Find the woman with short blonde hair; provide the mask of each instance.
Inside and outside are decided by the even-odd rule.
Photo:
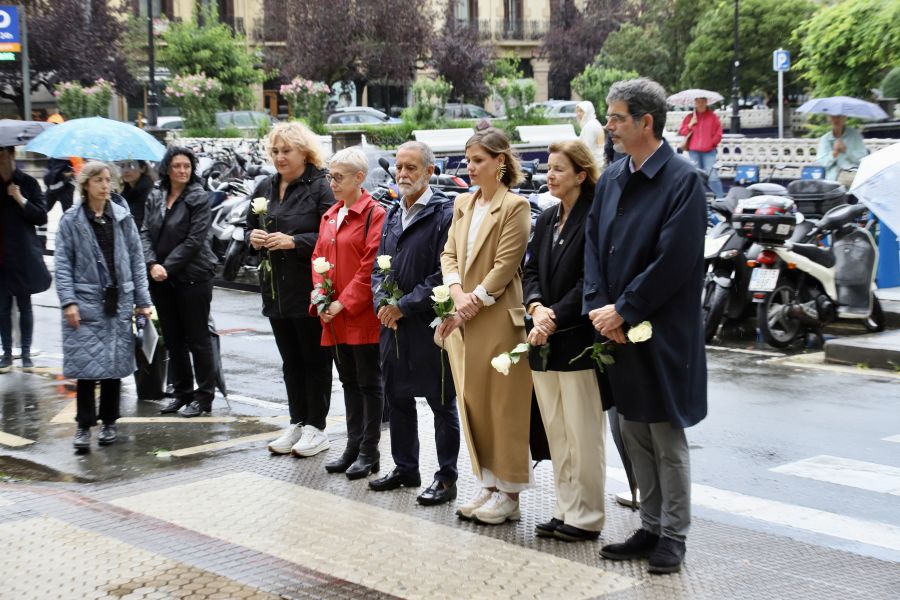
[[[279,123],[275,125],[266,137],[266,151],[273,164],[276,160],[272,149],[279,140],[305,154],[305,162],[311,164],[319,169],[324,169],[325,161],[321,151],[321,146],[315,133],[301,122],[293,121]]]

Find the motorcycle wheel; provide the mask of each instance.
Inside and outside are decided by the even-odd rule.
[[[883,311],[877,296],[873,300],[872,312],[868,318],[864,320],[864,325],[867,330],[874,333],[884,331],[885,327],[885,319]]]
[[[728,299],[728,289],[721,287],[713,282],[708,284],[704,299],[703,312],[704,322],[705,342],[708,343],[713,339],[719,327]]]
[[[793,301],[795,293],[793,287],[783,284],[778,286],[766,297],[766,301],[757,305],[757,323],[764,340],[774,348],[787,348],[801,333],[803,328],[799,320],[788,316],[787,311]]]
[[[235,240],[231,240],[225,253],[222,278],[227,281],[234,281],[244,261],[245,251],[245,244]]]

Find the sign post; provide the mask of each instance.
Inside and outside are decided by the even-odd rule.
[[[778,74],[778,135],[779,139],[783,138],[784,129],[783,124],[783,115],[784,111],[783,100],[783,78],[784,72],[790,70],[790,55],[789,51],[780,48],[773,52],[773,68]]]
[[[22,63],[23,105],[24,113],[23,120],[31,120],[30,70],[29,66],[27,44],[27,34],[24,7],[0,5],[0,60],[15,60],[15,53],[21,52]]]

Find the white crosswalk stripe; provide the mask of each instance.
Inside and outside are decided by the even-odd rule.
[[[893,442],[898,443],[900,443],[900,434],[896,434],[898,435],[895,435],[883,438],[883,441]]]
[[[770,470],[777,473],[792,475],[829,483],[852,487],[875,492],[892,494],[900,496],[900,468],[885,465],[826,455],[821,455],[776,467]]]

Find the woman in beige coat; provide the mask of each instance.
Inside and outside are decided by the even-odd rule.
[[[479,490],[469,502],[458,507],[457,516],[490,524],[520,519],[518,493],[532,483],[529,455],[530,406],[532,385],[528,364],[525,360],[511,366],[508,376],[491,368],[491,359],[525,341],[524,312],[520,268],[527,245],[530,227],[530,212],[527,200],[508,191],[521,177],[519,165],[503,132],[491,128],[475,134],[466,144],[466,155],[471,183],[480,187],[476,194],[463,194],[456,199],[453,218],[441,261],[444,283],[450,287],[456,314],[438,327],[437,337],[445,343],[458,396],[461,418],[474,472],[480,483]]]

